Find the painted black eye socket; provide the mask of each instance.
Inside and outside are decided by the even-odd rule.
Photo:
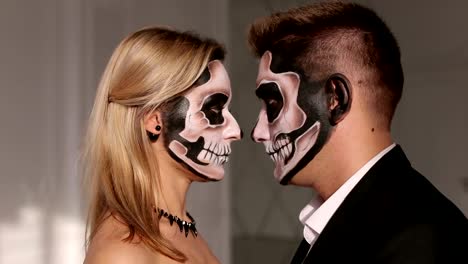
[[[201,110],[209,121],[211,125],[218,125],[223,123],[224,122],[224,118],[222,114],[222,110],[224,109],[226,104],[228,100],[228,96],[224,94],[218,93],[216,93],[206,98],[204,102]]]
[[[257,88],[256,93],[257,97],[264,101],[266,108],[268,120],[271,123],[277,118],[283,107],[284,102],[283,97],[277,84],[273,82],[269,82],[271,83],[266,83],[262,84]]]

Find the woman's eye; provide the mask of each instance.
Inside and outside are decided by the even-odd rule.
[[[223,108],[217,107],[213,107],[209,109],[211,110],[209,111],[216,113],[217,114],[221,113],[222,109]]]

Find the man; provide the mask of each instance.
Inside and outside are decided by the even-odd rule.
[[[265,145],[267,153],[275,163],[274,176],[282,184],[291,184],[313,188],[319,195],[302,210],[299,217],[304,226],[304,237],[291,263],[468,263],[468,221],[461,211],[429,183],[425,178],[412,168],[401,147],[393,142],[390,131],[392,118],[401,96],[404,79],[398,44],[390,30],[374,11],[353,3],[327,2],[292,9],[260,19],[250,27],[249,42],[255,54],[260,60],[255,92],[262,104],[257,123],[252,132],[252,139]]]

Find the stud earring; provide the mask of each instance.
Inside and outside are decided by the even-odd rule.
[[[159,137],[159,134],[155,134],[149,131],[147,131],[147,134],[151,142],[155,142]],[[160,131],[161,130],[161,126],[159,125],[158,124],[155,128],[156,131]]]

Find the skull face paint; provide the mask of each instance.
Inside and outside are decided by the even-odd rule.
[[[312,160],[315,155],[319,152],[327,140],[331,126],[328,120],[328,113],[327,96],[323,88],[323,82],[308,81],[306,77],[292,70],[284,71],[286,66],[279,56],[273,57],[271,52],[267,51],[260,60],[256,92],[257,97],[262,101],[262,105],[257,122],[252,132],[252,139],[257,142],[264,143],[267,153],[275,163],[274,177],[283,184],[287,184],[293,176]],[[277,62],[271,61],[278,57]]]
[[[180,162],[197,175],[207,180],[221,180],[224,176],[224,163],[226,163],[231,152],[230,143],[234,140],[240,139],[241,132],[237,122],[227,108],[231,100],[231,89],[228,75],[222,63],[218,59],[209,63],[207,68],[191,89],[181,96],[175,99],[168,112],[164,116],[165,127],[164,132],[165,144],[171,156],[176,160]]]

